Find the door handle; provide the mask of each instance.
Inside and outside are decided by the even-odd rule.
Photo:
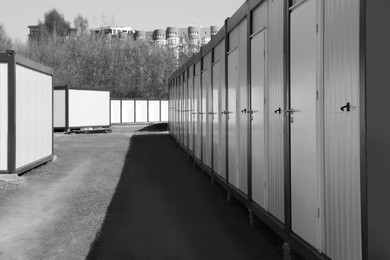
[[[246,108],[242,110],[241,109],[241,113],[247,113],[247,109]]]
[[[287,113],[293,114],[295,111],[295,110],[291,108],[292,109],[285,110],[286,114]]]
[[[274,111],[274,113],[279,114],[281,114],[281,107],[278,108],[278,109]]]
[[[345,108],[348,113],[350,110],[350,104],[348,101],[347,104],[344,106],[340,108],[343,112],[344,110]]]
[[[210,112],[207,114],[211,115],[218,114],[216,113]]]
[[[257,111],[252,110],[248,110],[247,113],[252,114],[256,112]]]

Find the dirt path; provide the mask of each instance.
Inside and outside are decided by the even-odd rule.
[[[88,253],[90,246],[102,224],[109,204],[113,195],[124,165],[125,156],[129,146],[130,134],[143,126],[115,128],[112,134],[55,135],[55,152],[57,159],[27,173],[17,180],[8,182],[0,182],[0,259],[84,259]]]

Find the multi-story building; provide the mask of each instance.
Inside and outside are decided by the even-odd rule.
[[[38,41],[42,39],[43,37],[43,24],[39,24],[41,25],[34,25],[28,26],[30,33],[28,35],[28,39],[30,40],[34,40]]]
[[[126,37],[130,34],[134,34],[135,30],[134,31],[131,27],[119,26],[105,26],[107,27],[103,27],[91,30],[91,35],[97,36],[98,35],[103,35],[109,38],[128,38]]]
[[[116,38],[128,40],[141,40],[161,46],[165,46],[172,48],[179,46],[180,44],[187,43],[193,48],[199,46],[205,45],[210,41],[212,36],[216,34],[220,28],[219,26],[213,26],[205,28],[198,26],[190,26],[186,28],[168,27],[165,29],[157,29],[150,31],[135,30],[130,27],[122,26],[107,26],[90,30],[91,35],[96,37],[100,36],[104,36],[110,39],[112,38]],[[42,25],[33,25],[28,27],[30,31],[28,36],[30,40],[40,40],[43,36],[43,29]],[[78,30],[74,28],[69,28],[65,38],[76,38],[78,34]]]

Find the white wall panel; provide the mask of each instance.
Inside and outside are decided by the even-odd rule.
[[[69,89],[69,127],[71,128],[99,126],[110,126],[110,93],[107,91],[81,90],[75,89]]]
[[[116,124],[121,123],[121,100],[111,100],[111,124]]]
[[[161,100],[161,122],[167,122],[168,120],[168,101],[166,100]]]
[[[6,171],[8,167],[8,110],[8,63],[0,63],[0,171]]]
[[[54,90],[54,111],[53,109],[54,117],[54,127],[63,128],[67,127],[66,126],[66,90],[64,89],[57,89],[59,90]]]
[[[49,156],[52,155],[53,135],[52,136],[53,128],[53,99],[52,76],[27,68],[17,64],[16,67],[16,151],[16,169],[27,165]]]
[[[160,120],[160,101],[154,100],[150,100],[149,103],[149,122],[159,122]]]
[[[133,100],[122,100],[122,123],[134,123],[134,114],[135,110],[134,109],[135,101]]]
[[[267,185],[268,189],[268,200],[269,212],[284,223],[284,144],[283,139],[284,119],[284,115],[274,113],[279,107],[283,110],[284,64],[284,50],[283,46],[284,38],[283,26],[284,22],[284,4],[288,1],[280,0],[268,1],[269,12],[268,21],[268,37],[267,41],[268,51],[266,52],[268,63],[268,99],[265,104],[268,104],[269,118],[269,177]]]
[[[147,101],[145,100],[136,100],[136,122],[147,122],[147,118],[148,112],[147,113],[148,108]]]
[[[360,1],[350,0],[330,0],[324,2],[324,63],[324,70],[325,148],[325,205],[326,255],[335,260],[349,260],[362,258],[361,231],[361,205],[360,182],[360,126],[359,121],[360,115],[359,106],[359,7]],[[341,112],[340,107],[344,106],[348,101],[351,105],[351,112]]]

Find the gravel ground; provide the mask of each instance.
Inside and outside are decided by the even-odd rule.
[[[5,181],[0,180],[0,206],[1,210],[0,219],[0,259],[85,259],[97,233],[100,229],[121,174],[132,134],[145,126],[140,125],[134,126],[128,125],[126,126],[114,126],[112,134],[78,134],[66,135],[59,133],[55,133],[55,150],[56,160],[28,172],[20,177]]]

